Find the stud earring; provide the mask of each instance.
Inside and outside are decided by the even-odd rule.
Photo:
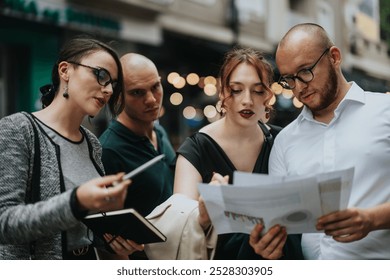
[[[63,97],[66,99],[70,98],[69,97],[68,90],[68,86],[65,86],[64,89]]]

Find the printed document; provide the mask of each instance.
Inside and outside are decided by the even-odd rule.
[[[282,177],[241,172],[234,172],[233,185],[224,185],[218,186],[206,184],[199,184],[198,189],[205,202],[211,220],[218,234],[238,232],[245,233],[250,233],[255,224],[262,223],[265,227],[265,232],[274,225],[279,224],[286,227],[287,233],[311,233],[318,232],[315,227],[317,218],[327,213],[347,208],[353,177],[353,168],[325,173],[310,176],[286,176]]]

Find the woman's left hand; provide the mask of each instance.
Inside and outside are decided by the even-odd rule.
[[[209,228],[210,224],[211,226],[211,221],[208,214],[205,204],[204,199],[203,201],[202,197],[199,197],[198,204],[199,212],[198,221],[200,225],[204,231]]]
[[[229,175],[222,176],[221,174],[214,172],[210,182],[209,184],[212,185],[227,185],[229,182]]]
[[[205,203],[202,197],[200,196],[198,201],[199,205],[199,215],[198,219],[199,223],[203,229],[204,230],[206,230],[211,225],[211,221],[206,208]],[[228,184],[229,180],[229,176],[228,175],[224,176],[218,173],[214,173],[212,178],[209,184],[212,185],[224,185]]]

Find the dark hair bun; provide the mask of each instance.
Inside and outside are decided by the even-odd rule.
[[[52,84],[48,84],[41,87],[40,88],[41,95],[42,108],[44,108],[48,106],[53,100],[55,96],[55,89],[53,85]]]

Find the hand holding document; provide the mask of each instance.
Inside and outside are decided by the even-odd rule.
[[[317,218],[327,213],[347,208],[353,177],[354,168],[325,173],[310,176],[285,176],[281,177],[241,172],[235,172],[233,184],[217,186],[206,184],[199,184],[198,189],[205,202],[208,213],[218,234],[237,232],[250,233],[255,224],[262,223],[265,227],[265,232],[274,225],[279,224],[286,227],[288,233],[309,233],[318,232],[315,227]]]

